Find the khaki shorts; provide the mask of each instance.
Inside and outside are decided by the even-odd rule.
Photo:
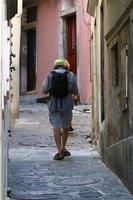
[[[53,112],[49,113],[49,118],[51,123],[53,127],[54,128],[63,128],[65,129],[70,127],[70,124],[72,120],[72,111],[68,111],[66,112]]]

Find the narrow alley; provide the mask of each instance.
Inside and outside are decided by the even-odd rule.
[[[133,0],[0,0],[0,121],[0,200],[96,200],[133,200]],[[72,124],[75,131],[69,135],[67,146],[65,146],[68,135],[68,131],[64,129],[64,134],[60,135],[60,128],[66,128],[70,127],[73,103],[78,104],[74,108],[73,112],[74,118]],[[50,125],[47,104],[42,102],[49,98],[51,100],[50,117],[51,123]],[[56,88],[55,77],[62,77],[58,83],[59,88]],[[58,98],[61,98],[60,104],[57,102]],[[58,110],[58,103],[62,107]],[[72,156],[66,157],[65,153]],[[62,117],[62,125],[59,124]],[[52,125],[54,129],[53,135]],[[54,111],[60,111],[60,113]],[[57,153],[56,145],[58,149]]]
[[[9,148],[9,186],[11,189],[10,197],[14,200],[55,200],[123,200],[129,200],[133,199],[125,187],[117,177],[117,176],[110,171],[101,161],[96,148],[92,147],[88,140],[89,136],[91,133],[91,109],[84,109],[85,107],[80,105],[75,107],[73,112],[74,116],[73,122],[74,132],[70,134],[67,147],[70,151],[72,155],[66,158],[62,161],[57,161],[53,160],[53,157],[56,152],[56,150],[53,137],[52,128],[49,122],[47,105],[34,103],[34,101],[29,104],[28,102],[23,100],[20,106],[20,117],[16,122],[15,129],[11,134]]]

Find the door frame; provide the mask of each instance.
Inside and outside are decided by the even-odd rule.
[[[65,17],[64,21],[65,25],[65,39],[64,44],[65,42],[66,50],[65,55],[68,60],[70,63],[70,68],[73,73],[77,75],[77,32],[76,28],[77,30],[76,23],[76,15],[75,13],[71,15],[70,15],[66,17]],[[72,48],[72,38],[74,37],[74,48]],[[72,31],[74,31],[74,35],[73,37],[72,35]],[[72,26],[72,22],[74,22],[74,23]],[[75,63],[73,67],[73,62]],[[71,57],[72,55],[73,57],[73,58]],[[72,60],[72,64],[71,62]]]
[[[64,41],[66,40],[66,36],[65,32],[66,28],[65,25],[65,21],[66,17],[67,17],[74,14],[76,15],[76,27],[77,31],[76,29],[77,45],[77,82],[79,89],[80,87],[80,76],[79,59],[79,46],[80,30],[80,11],[78,6],[74,6],[74,7],[69,8],[65,10],[59,11],[59,33],[58,38],[59,38],[58,42],[59,40],[58,47],[58,56],[62,58],[64,58],[64,57],[66,53],[66,48],[65,43]]]
[[[21,40],[21,51],[20,66],[21,66],[20,71],[20,92],[21,96],[23,94],[36,93],[36,89],[31,91],[27,91],[27,48],[28,50],[27,41],[27,34],[28,34],[27,32],[31,30],[33,30],[37,31],[36,28],[36,26],[33,26],[31,29],[30,27],[24,28],[22,29]],[[36,64],[35,71],[37,71],[37,66]]]

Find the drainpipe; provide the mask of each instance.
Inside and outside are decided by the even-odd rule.
[[[2,129],[2,48],[0,48],[0,199],[3,199],[3,177],[2,179],[3,175],[3,147],[2,149],[3,145]],[[2,30],[3,14],[3,0],[1,0],[0,3],[0,28],[1,26],[0,31],[0,47],[2,47],[2,34],[3,28]]]

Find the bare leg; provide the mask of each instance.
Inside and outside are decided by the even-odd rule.
[[[55,128],[54,131],[54,137],[56,145],[57,148],[59,153],[60,153],[62,149],[61,148],[61,136],[60,129],[59,128]]]
[[[68,129],[64,129],[64,131],[62,135],[62,152],[64,150],[66,145],[69,133]]]

